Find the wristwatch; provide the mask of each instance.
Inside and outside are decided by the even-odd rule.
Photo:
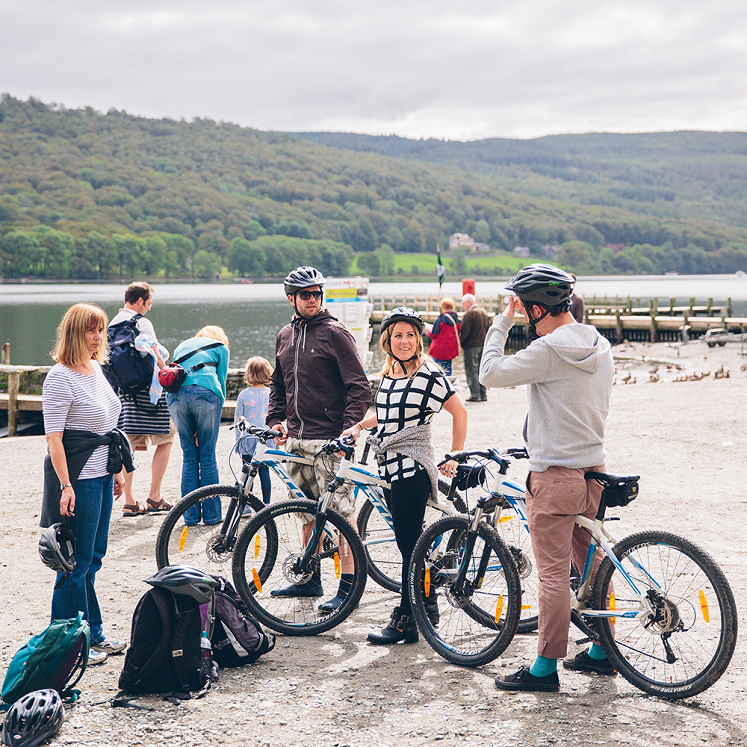
[[[72,484],[70,483],[65,483],[60,485],[60,489],[63,490],[67,487],[72,487]]]

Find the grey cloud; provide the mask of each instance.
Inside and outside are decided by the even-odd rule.
[[[659,129],[743,129],[747,51],[744,22],[747,8],[727,0],[674,2],[529,0],[503,7],[491,2],[454,3],[436,0],[340,2],[336,0],[256,2],[148,2],[138,0],[99,2],[7,2],[3,3],[4,42],[0,50],[1,88],[18,97],[33,95],[70,106],[114,107],[149,116],[207,116],[265,129],[332,129],[452,137],[524,136],[593,129],[628,131]]]

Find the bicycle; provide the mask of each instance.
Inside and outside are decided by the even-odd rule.
[[[266,464],[275,471],[295,497],[306,500],[306,496],[292,480],[283,466],[283,462],[294,462],[302,464],[313,464],[313,459],[266,446],[268,441],[284,434],[265,427],[253,426],[243,419],[235,425],[244,434],[232,447],[229,461],[235,454],[239,454],[241,442],[248,437],[256,437],[258,441],[254,456],[242,455],[241,480],[233,473],[236,480],[234,485],[212,485],[199,488],[185,496],[168,512],[160,528],[156,542],[156,560],[159,569],[175,563],[191,566],[214,574],[226,576],[230,566],[241,520],[252,511],[257,512],[265,508],[265,504],[251,492],[260,464]],[[215,497],[221,501],[221,521],[213,525],[199,524],[178,526],[185,512],[202,501]]]
[[[586,636],[576,643],[597,642],[617,671],[636,687],[650,694],[675,699],[693,696],[713,685],[724,673],[735,650],[738,624],[734,597],[725,575],[711,557],[690,540],[659,530],[640,531],[616,543],[605,526],[606,508],[627,506],[638,494],[638,476],[619,476],[589,471],[585,477],[598,481],[603,486],[602,499],[594,521],[578,515],[575,522],[592,536],[585,567],[572,590],[571,622]],[[482,649],[471,656],[463,656],[454,642],[443,637],[444,625],[458,592],[454,570],[475,561],[470,541],[477,528],[474,520],[466,531],[462,519],[461,534],[444,545],[443,538],[449,519],[430,526],[415,545],[408,586],[418,625],[431,646],[448,661],[469,666],[488,662],[497,655],[482,641]],[[526,505],[520,490],[501,491],[511,458],[527,458],[526,449],[492,450],[465,452],[446,457],[463,464],[475,458],[474,469],[480,476],[476,482],[485,486],[490,465],[497,465],[498,474],[490,491],[478,500],[478,507],[496,507],[493,522],[498,521],[504,505],[526,516]],[[435,590],[441,612],[441,624],[437,632],[425,614],[424,581],[426,574],[431,577],[430,589]],[[479,623],[498,640],[504,631],[490,620],[489,610],[478,608],[469,618]],[[592,586],[591,575],[596,548],[600,546],[605,556]],[[521,567],[524,551],[511,548]]]
[[[352,461],[356,444],[344,439],[335,439],[322,448],[321,454],[331,455],[342,451],[343,457],[335,475],[330,481],[324,494],[315,502],[306,499],[283,501],[265,508],[251,518],[238,537],[233,555],[232,572],[235,587],[255,616],[273,630],[290,635],[313,635],[330,629],[348,617],[356,607],[364,591],[367,574],[366,554],[361,540],[351,523],[331,507],[336,490],[344,484],[345,479],[359,470]],[[333,587],[344,595],[339,605],[331,609],[320,609],[317,603],[320,597],[330,593]],[[369,474],[368,479],[382,480]]]
[[[359,510],[356,525],[366,553],[369,575],[374,581],[387,590],[397,593],[401,592],[401,554],[395,540],[393,521],[381,489],[390,487],[388,483],[373,473],[363,469],[367,464],[370,444],[366,443],[360,461],[356,464],[346,461],[341,464],[341,473],[343,477],[353,482],[356,502],[360,493],[366,497]],[[431,524],[439,517],[467,512],[467,506],[458,492],[450,494],[450,485],[439,478],[438,490],[450,499],[445,502],[430,498],[427,503],[424,526]]]

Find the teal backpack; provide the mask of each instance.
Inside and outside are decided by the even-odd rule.
[[[55,620],[41,633],[32,637],[26,644],[17,651],[10,664],[3,683],[1,697],[9,705],[24,695],[37,690],[50,688],[59,692],[60,696],[75,701],[81,692],[73,688],[80,679],[87,666],[90,646],[90,628],[80,612],[75,619]]]

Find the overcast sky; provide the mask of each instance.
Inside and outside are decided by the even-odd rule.
[[[104,112],[111,108],[151,117],[208,117],[266,130],[326,130],[458,139],[535,136],[595,131],[628,132],[690,129],[747,130],[747,4],[742,0],[547,0],[266,0],[0,0],[0,90],[22,99],[33,96],[73,108],[89,105]]]

